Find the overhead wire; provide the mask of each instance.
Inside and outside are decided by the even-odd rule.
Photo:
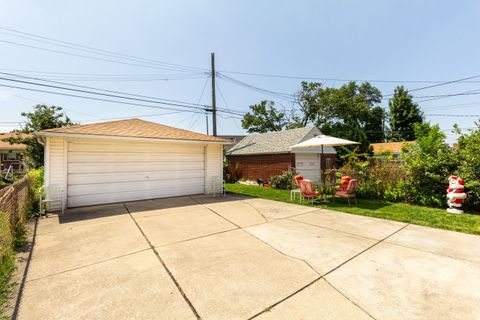
[[[101,49],[89,46],[43,36],[0,26],[0,29],[5,31],[3,33],[8,35],[48,44],[72,49],[106,56],[114,57],[137,62],[159,65],[172,68],[176,68],[178,70],[188,70],[207,71],[207,69],[200,67],[190,66],[162,61],[156,59],[144,58],[132,55],[117,52],[109,50]]]

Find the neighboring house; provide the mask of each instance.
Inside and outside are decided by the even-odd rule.
[[[388,153],[392,154],[396,159],[400,156],[402,149],[404,145],[413,144],[416,142],[414,141],[403,141],[401,142],[394,142],[376,143],[372,143],[371,146],[373,148],[373,152],[375,157],[381,157]]]
[[[22,161],[24,153],[25,153],[26,145],[22,144],[11,144],[3,139],[5,139],[17,136],[13,133],[0,133],[0,171],[8,170],[11,165],[14,171],[23,170],[23,163]]]
[[[56,200],[48,210],[60,210],[62,203],[64,208],[147,199],[198,194],[221,193],[223,185],[223,147],[228,141],[220,138],[137,119],[124,120],[73,126],[40,131],[36,134],[44,139],[45,149],[45,188],[47,198]]]
[[[303,175],[306,179],[310,179],[314,181],[320,181],[321,171],[320,162],[322,165],[323,170],[335,168],[335,164],[336,150],[332,147],[325,147],[323,157],[321,159],[321,149],[292,150],[292,146],[321,134],[317,128],[309,126],[302,128],[258,134],[252,134],[247,136],[227,152],[227,158],[229,165],[230,172],[237,174],[241,177],[254,180],[259,179],[268,179],[275,175],[281,174],[291,168],[295,168],[297,174]]]
[[[235,146],[239,142],[244,138],[245,138],[245,135],[219,135],[219,137],[223,138],[230,141],[230,144],[228,144],[224,145],[224,151],[227,152]]]

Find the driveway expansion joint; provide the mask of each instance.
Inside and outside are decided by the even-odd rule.
[[[320,228],[337,232],[345,234],[351,236],[353,236],[366,239],[375,241],[379,241],[379,239],[378,238],[374,238],[368,237],[350,232],[349,232],[342,230],[337,229],[324,226],[318,225],[300,220],[290,219],[291,217],[285,219],[294,222],[296,222],[311,226]]]
[[[100,264],[117,259],[125,257],[139,253],[150,250],[152,248],[146,248],[144,249],[124,254],[114,257],[109,258],[91,263],[64,270],[50,274],[46,275],[36,278],[30,279],[26,281],[28,283],[46,278],[52,277],[61,274],[66,273],[80,269]]]
[[[237,227],[237,228],[241,228],[240,226],[235,223],[224,217],[220,214],[218,213],[214,210],[202,203],[190,196],[190,199],[200,205],[213,213],[231,224]]]
[[[376,318],[366,310],[359,305],[351,299],[338,289],[332,284],[324,277],[322,277],[323,280],[335,290],[354,305],[365,313],[371,318],[375,320],[377,320],[377,318]]]
[[[331,286],[343,296],[353,304],[372,318],[376,320],[376,318],[374,317],[363,308],[359,305],[346,296],[336,288],[327,281],[326,276],[367,251],[399,232],[405,228],[410,224],[406,224],[394,232],[380,240],[379,240],[370,246],[342,263],[336,267],[315,279],[308,284],[299,289],[256,314],[248,319],[249,320],[256,318],[262,314],[278,305],[304,290],[312,285],[322,279],[326,281]],[[304,262],[318,274],[319,274],[316,270],[312,268],[309,264],[301,259],[295,258],[294,259],[300,260]],[[275,250],[286,256],[287,255],[272,247]],[[253,234],[252,236],[256,238]],[[260,238],[259,240],[263,242]],[[268,243],[267,245],[271,247]]]
[[[387,236],[368,247],[357,254],[348,259],[336,267],[322,275],[324,276],[324,277],[338,269],[349,262],[353,260],[364,253],[368,251],[372,248],[383,242],[394,235],[401,231],[410,225],[411,224],[407,224]]]
[[[179,291],[179,292],[197,319],[202,320],[199,314],[188,297],[186,295],[182,288],[176,279],[173,274],[169,269],[166,264],[160,256],[158,252],[150,241],[137,222],[124,202],[123,205],[127,211],[133,221],[150,247],[157,258],[169,276]]]

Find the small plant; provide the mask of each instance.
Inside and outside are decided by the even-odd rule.
[[[0,258],[0,314],[3,316],[8,314],[9,301],[12,296],[16,283],[11,281],[11,276],[15,269],[15,253],[10,249],[5,251]]]
[[[279,175],[274,176],[270,178],[269,183],[272,188],[286,190],[290,190],[295,188],[294,179],[294,177],[295,173],[291,170],[289,170]]]

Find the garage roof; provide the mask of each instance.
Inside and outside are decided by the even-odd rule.
[[[51,135],[60,136],[76,136],[80,135],[87,136],[97,136],[106,138],[111,137],[138,138],[157,139],[199,141],[225,143],[231,142],[221,138],[172,127],[135,118],[131,119],[104,122],[89,124],[77,125],[66,127],[43,130],[37,133],[38,135],[51,136]]]

